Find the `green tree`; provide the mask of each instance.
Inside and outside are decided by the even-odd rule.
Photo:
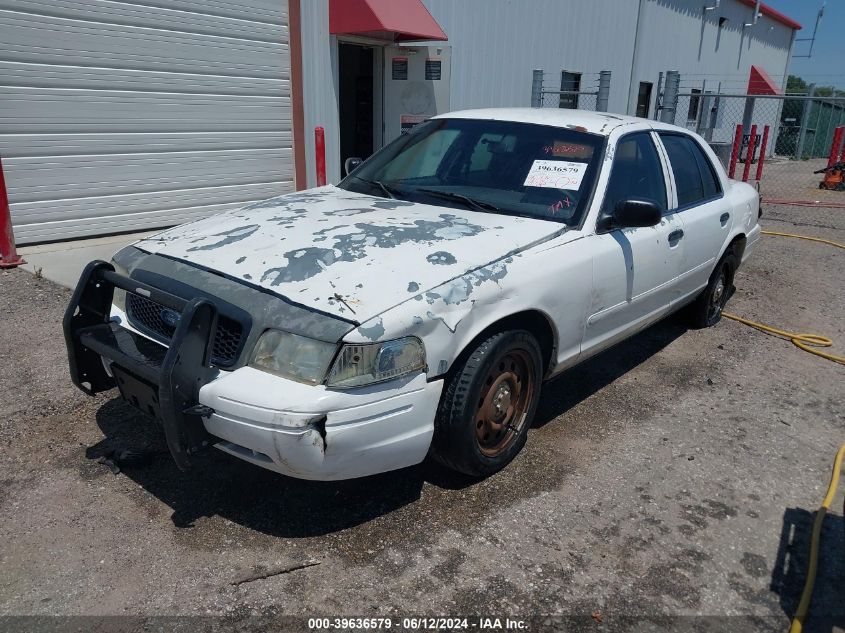
[[[790,74],[787,79],[786,94],[807,94],[809,87],[808,83],[800,77],[795,75]],[[834,86],[815,86],[814,95],[822,97],[841,97],[845,96],[845,91],[838,89]]]
[[[786,90],[786,94],[806,94],[808,90],[808,84],[803,79],[798,76],[790,74],[787,79]]]

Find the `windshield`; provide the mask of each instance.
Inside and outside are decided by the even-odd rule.
[[[367,194],[469,209],[477,212],[524,216],[561,222],[571,226],[579,225],[587,207],[603,149],[603,137],[566,128],[503,121],[460,119],[436,119],[418,125],[370,158],[338,185],[344,189]]]

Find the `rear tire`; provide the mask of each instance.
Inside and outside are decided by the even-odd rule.
[[[738,265],[737,256],[730,246],[715,268],[706,287],[695,301],[690,305],[690,318],[692,327],[699,329],[712,326],[720,321],[723,308],[730,296],[733,286],[734,275]]]
[[[444,466],[468,475],[478,477],[487,476],[503,468],[514,458],[524,445],[538,403],[542,377],[542,351],[533,335],[523,330],[511,330],[495,334],[480,343],[454,371],[448,380],[438,409],[430,455]]]

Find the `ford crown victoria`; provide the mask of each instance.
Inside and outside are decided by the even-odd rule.
[[[63,322],[73,381],[89,394],[119,388],[122,397],[160,422],[177,465],[188,469],[197,451],[210,445],[252,463],[294,477],[325,480],[357,477],[418,464],[428,455],[451,468],[477,477],[492,474],[514,458],[526,441],[544,381],[684,307],[694,327],[714,325],[730,295],[735,273],[759,240],[759,197],[748,184],[731,181],[705,141],[686,129],[630,117],[557,109],[493,109],[450,113],[420,124],[364,162],[348,160],[347,175],[339,184],[288,194],[165,231],[119,251],[111,262],[93,261],[84,271]]]

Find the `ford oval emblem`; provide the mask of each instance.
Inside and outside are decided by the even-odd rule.
[[[163,322],[168,326],[172,328],[176,328],[181,318],[180,314],[173,310],[165,309],[160,312],[160,317]]]

